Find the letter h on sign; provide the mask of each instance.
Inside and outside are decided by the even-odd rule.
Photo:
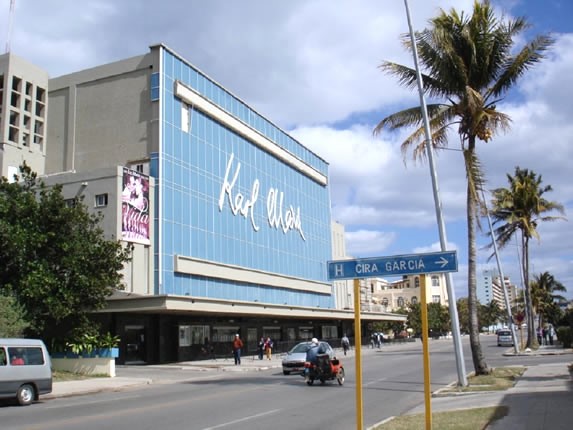
[[[343,264],[336,264],[335,267],[335,276],[344,276]]]

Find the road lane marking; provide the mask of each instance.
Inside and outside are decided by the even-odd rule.
[[[80,425],[89,422],[101,422],[109,418],[116,418],[126,416],[134,415],[138,413],[162,409],[169,407],[179,406],[184,404],[201,400],[203,401],[221,396],[221,392],[216,392],[211,394],[195,397],[191,399],[187,398],[171,402],[167,404],[161,403],[153,405],[136,406],[111,412],[106,412],[105,415],[98,414],[66,418],[54,420],[49,423],[44,423],[40,425],[30,425],[23,428],[23,430],[45,430],[54,428],[60,430],[71,427],[75,429]],[[225,391],[226,395],[232,394],[233,395],[250,391],[259,390],[261,387],[255,386],[249,389],[237,387],[235,391]]]
[[[376,383],[384,381],[388,379],[389,378],[385,377],[383,378],[382,378],[375,380],[369,382],[365,384],[363,384],[363,386],[367,386],[372,385]]]
[[[275,413],[279,411],[280,411],[280,409],[276,409],[274,410],[268,411],[253,415],[244,417],[242,418],[231,421],[214,426],[206,428],[202,430],[212,430],[229,426],[242,422],[257,418]]]
[[[81,406],[102,403],[113,403],[117,402],[117,399],[103,399],[101,400],[95,400],[83,402],[79,402],[74,404],[58,405],[49,406],[45,406],[44,409],[54,409],[71,408],[75,408]],[[121,400],[141,398],[141,395],[134,395],[127,397],[121,397]]]

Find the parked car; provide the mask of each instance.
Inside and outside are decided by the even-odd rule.
[[[513,339],[511,331],[502,329],[503,330],[498,330],[497,335],[497,345],[500,346],[513,346]]]
[[[288,375],[291,373],[301,373],[304,369],[304,365],[306,358],[306,354],[313,343],[307,341],[299,343],[289,350],[282,361],[283,374]],[[319,343],[319,347],[323,352],[328,354],[330,358],[334,358],[335,354],[333,349],[327,342],[321,341]]]

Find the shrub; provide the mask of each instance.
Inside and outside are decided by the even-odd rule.
[[[573,335],[571,327],[562,326],[557,328],[557,336],[558,340],[562,343],[564,348],[570,348],[572,347],[573,339]]]

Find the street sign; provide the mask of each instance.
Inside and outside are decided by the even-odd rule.
[[[378,277],[409,275],[427,273],[435,273],[456,272],[458,269],[456,251],[447,251],[431,253],[365,258],[361,259],[328,261],[328,280],[371,278]]]

